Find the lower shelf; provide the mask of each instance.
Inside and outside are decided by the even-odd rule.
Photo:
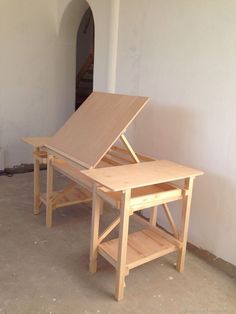
[[[152,229],[144,229],[134,233],[129,234],[128,239],[127,257],[126,268],[131,269],[164,255],[168,254],[177,250],[177,247],[162,236]],[[101,255],[115,266],[117,261],[118,251],[118,239],[114,239],[103,243],[99,245],[99,252]]]
[[[91,193],[87,190],[84,188],[76,186],[68,191],[64,192],[63,191],[58,191],[53,193],[53,200],[54,198],[53,204],[53,208],[65,207],[66,206],[87,202],[91,201]],[[42,193],[40,197],[41,201],[46,205],[47,204],[46,193]]]

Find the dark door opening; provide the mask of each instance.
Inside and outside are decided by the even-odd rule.
[[[81,21],[78,32],[77,37],[77,46],[76,69],[76,98],[75,109],[76,111],[79,107],[87,98],[93,91],[93,83],[94,61],[94,36],[95,32],[94,27],[94,21],[92,12],[90,7],[85,13]]]

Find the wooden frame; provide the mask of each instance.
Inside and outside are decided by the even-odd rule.
[[[81,172],[93,180],[93,198],[90,255],[90,272],[95,274],[97,267],[97,253],[101,255],[116,268],[115,299],[120,300],[124,297],[125,277],[131,269],[164,255],[177,251],[178,253],[177,265],[176,267],[178,271],[182,272],[184,267],[189,219],[193,185],[193,181],[195,177],[202,174],[202,172],[166,161],[155,161],[132,165],[128,165],[103,169],[96,169],[83,171]],[[99,234],[100,207],[101,199],[108,201],[111,205],[115,205],[120,212],[119,217],[103,232]],[[180,230],[178,231],[168,206],[167,203],[182,200],[182,217]],[[158,204],[162,205],[173,232],[174,233],[170,234],[156,226]],[[145,227],[143,230],[128,234],[129,217],[132,216]],[[149,208],[151,203],[152,207],[149,222],[136,214],[137,210]],[[107,241],[103,241],[106,237],[119,223],[119,238]],[[184,180],[184,187],[178,186],[171,183],[176,180]]]
[[[95,273],[97,269],[97,255],[100,254],[112,264],[116,270],[115,298],[120,301],[124,295],[125,278],[131,269],[164,255],[178,251],[177,270],[181,272],[184,266],[193,182],[195,177],[202,174],[202,172],[166,161],[155,161],[151,158],[136,154],[124,134],[128,126],[147,103],[148,98],[102,93],[93,93],[79,109],[54,136],[44,141],[30,138],[24,140],[35,147],[34,194],[34,213],[38,215],[41,202],[45,204],[47,209],[46,218],[47,226],[52,227],[52,213],[55,208],[90,200],[90,190],[93,196],[90,259],[90,272]],[[118,218],[100,234],[99,229],[99,223],[102,206],[104,200],[117,207],[120,213]],[[53,173],[54,169],[66,175],[73,182],[62,191],[53,192]],[[182,217],[180,230],[177,229],[167,203],[178,200],[182,200]],[[162,205],[174,234],[169,234],[156,226],[158,205]],[[47,162],[47,195],[41,195],[39,187],[39,164]],[[145,229],[129,235],[128,230],[130,216],[145,225]],[[136,211],[152,207],[149,222],[137,215]],[[104,241],[108,234],[119,225],[119,238],[108,241]],[[64,203],[63,199],[77,187],[84,198],[76,196],[73,201],[68,197]],[[179,187],[171,182],[178,180],[184,180],[184,187]],[[119,138],[125,147],[124,149],[114,145]],[[77,134],[78,125],[81,132],[80,138]],[[107,116],[112,123],[107,124]]]
[[[153,160],[147,157],[136,155],[124,134],[125,130],[146,104],[150,100],[146,97],[133,96],[114,94],[93,92],[84,103],[71,117],[57,133],[51,137],[45,138],[24,138],[23,140],[34,147],[34,213],[39,214],[41,204],[46,204],[46,223],[48,227],[52,227],[52,214],[54,209],[74,204],[91,201],[91,193],[92,187],[91,183],[84,179],[80,173],[80,170],[86,168],[103,167],[138,162],[140,157],[143,160]],[[54,168],[68,177],[77,184],[69,184],[66,188],[61,191],[53,192],[53,170]],[[47,194],[40,193],[40,163],[47,163]],[[119,138],[126,148],[124,149],[114,146],[114,144]],[[107,124],[107,114],[113,122],[113,124]],[[77,132],[79,128],[80,136],[78,137]]]

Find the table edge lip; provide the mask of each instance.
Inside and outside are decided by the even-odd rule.
[[[180,164],[164,159],[162,160],[148,161],[137,164],[132,164],[117,166],[108,167],[104,168],[97,168],[81,170],[82,173],[94,183],[99,184],[99,185],[107,188],[111,191],[116,192],[143,187],[157,184],[166,183],[174,181],[187,179],[190,178],[194,178],[198,176],[200,176],[204,174],[204,172],[187,166],[182,166],[184,165]],[[125,167],[123,166],[139,165],[149,163],[157,163],[161,161],[167,161],[173,164],[174,164],[195,170],[196,170],[196,174],[188,175],[184,175],[177,178],[170,179],[166,180],[163,180],[159,182],[151,182],[147,184],[135,184],[137,185],[121,188],[122,187],[113,189],[112,187],[105,184],[99,180],[95,179],[88,174],[95,171],[98,172],[104,170],[102,169],[114,168]]]

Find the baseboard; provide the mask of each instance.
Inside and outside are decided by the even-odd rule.
[[[236,266],[216,256],[208,251],[198,247],[188,242],[187,247],[188,250],[195,255],[202,259],[208,263],[212,266],[227,274],[229,276],[234,279],[236,279]]]
[[[12,176],[12,175],[16,174],[20,174],[24,173],[33,172],[34,170],[34,164],[20,164],[22,165],[17,165],[11,168],[6,168],[2,171],[0,171],[0,175]],[[40,166],[40,170],[44,170],[46,169],[46,165],[42,164]]]
[[[187,250],[189,251],[200,258],[208,263],[212,266],[223,272],[232,278],[236,280],[236,266],[216,256],[208,251],[198,247],[189,242],[187,244]],[[149,219],[143,215],[139,212],[138,214],[143,217],[146,221],[147,220]],[[161,226],[157,224],[158,227],[169,233],[168,231]]]

